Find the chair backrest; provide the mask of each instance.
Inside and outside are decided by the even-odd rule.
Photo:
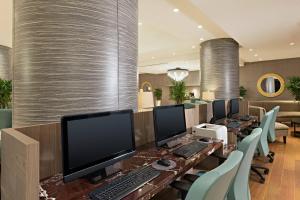
[[[263,118],[260,125],[260,128],[262,128],[262,132],[261,137],[258,144],[258,149],[261,156],[267,156],[269,154],[268,139],[267,139],[270,126],[270,125],[274,112],[272,109],[271,111],[267,112]]]
[[[236,150],[231,153],[228,158],[223,164],[199,177],[192,185],[188,192],[187,197],[186,195],[186,200],[216,200],[225,199],[228,192],[229,187],[232,181],[235,176],[238,169],[241,161],[243,157],[243,152]]]
[[[242,199],[245,200],[249,200],[250,195],[249,184],[248,185],[249,180],[249,176],[252,160],[258,143],[261,136],[262,130],[261,128],[255,128],[250,135],[246,137],[239,143],[238,148],[239,151],[243,152],[243,158],[241,162],[240,166],[232,184],[229,190],[229,192],[227,196],[227,200],[238,200]]]
[[[270,124],[270,126],[268,134],[268,139],[270,142],[274,142],[276,139],[275,128],[275,124],[278,112],[279,112],[280,106],[277,106],[272,109],[274,111]]]

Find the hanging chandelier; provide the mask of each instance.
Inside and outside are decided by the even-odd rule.
[[[186,69],[177,68],[175,69],[171,69],[167,71],[167,75],[172,79],[176,81],[181,81],[187,77],[189,73],[190,72]]]

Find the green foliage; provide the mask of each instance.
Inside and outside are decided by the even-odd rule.
[[[12,86],[12,81],[10,80],[4,80],[0,79],[0,107],[1,109],[5,109],[9,108],[11,102]]]
[[[162,89],[160,88],[156,88],[154,91],[154,96],[155,96],[157,100],[161,100],[162,96]]]
[[[299,101],[300,99],[300,77],[294,76],[293,77],[289,77],[288,80],[287,85],[286,83],[286,88],[290,91],[297,101]]]
[[[172,81],[172,86],[170,88],[170,98],[173,100],[175,100],[177,104],[181,104],[185,100],[186,92],[186,87],[184,82],[182,81]]]
[[[244,88],[246,87],[241,86],[239,87],[240,93],[240,97],[245,97],[247,93],[247,89]]]

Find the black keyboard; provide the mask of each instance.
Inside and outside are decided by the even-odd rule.
[[[244,115],[246,116],[241,116],[240,119],[242,121],[248,121],[252,118],[248,115]]]
[[[110,183],[101,187],[96,189],[90,193],[89,192],[89,197],[93,200],[119,200],[123,198],[148,182],[160,175],[160,172],[150,166],[146,166],[137,169],[130,172],[126,175],[117,178]]]
[[[238,128],[240,126],[240,122],[235,121],[231,121],[233,122],[229,122],[227,125],[227,128]]]
[[[208,147],[208,144],[196,141],[191,143],[178,148],[172,152],[175,154],[175,155],[186,158],[186,159],[201,151],[207,147]]]

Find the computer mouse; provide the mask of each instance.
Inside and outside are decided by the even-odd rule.
[[[202,138],[198,140],[201,142],[207,142],[205,143],[210,142],[210,139],[208,138]]]
[[[161,159],[157,161],[157,164],[165,167],[169,167],[171,164],[171,162],[169,160],[165,159]]]

